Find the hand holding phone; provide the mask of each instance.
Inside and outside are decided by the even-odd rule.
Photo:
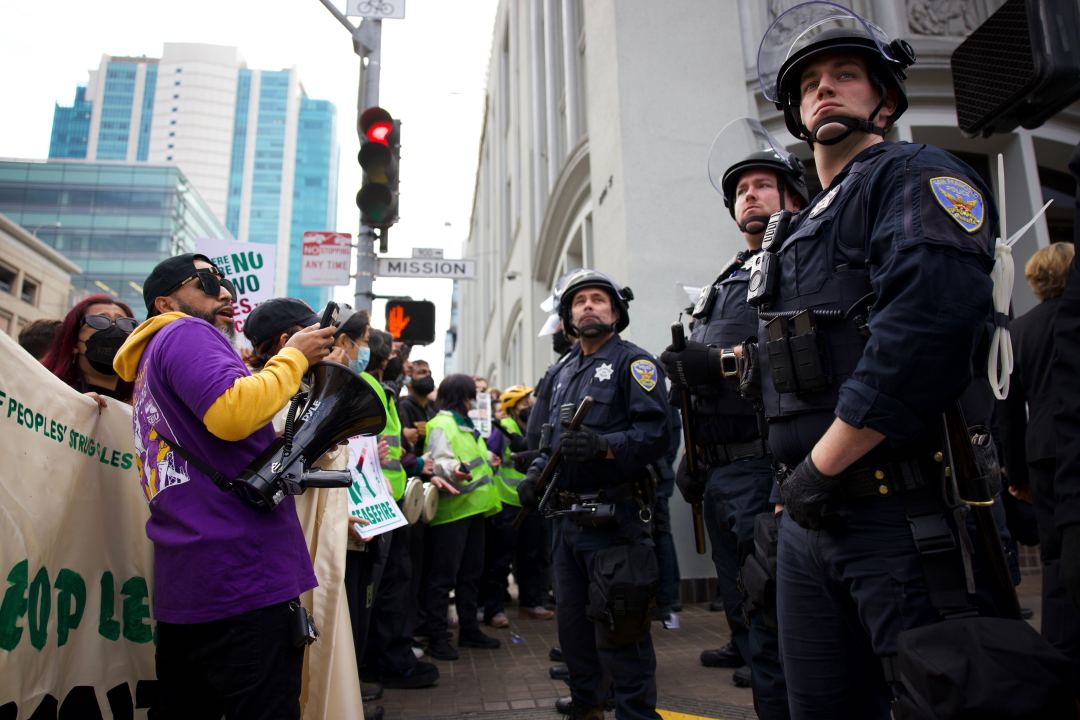
[[[333,301],[329,301],[323,311],[320,321],[320,327],[325,328],[330,326],[336,324],[339,312],[339,307],[337,303]]]

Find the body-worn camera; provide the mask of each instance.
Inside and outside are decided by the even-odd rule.
[[[769,303],[775,298],[779,277],[779,261],[773,249],[781,246],[788,233],[788,228],[792,213],[785,210],[780,210],[771,216],[762,238],[762,250],[748,261],[746,267],[750,275],[747,292],[747,303],[756,307]]]

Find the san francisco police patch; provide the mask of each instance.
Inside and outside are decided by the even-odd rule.
[[[657,369],[653,362],[645,359],[640,359],[633,362],[630,367],[632,376],[637,383],[647,391],[651,391],[657,384]]]
[[[956,178],[947,176],[938,176],[930,179],[930,187],[939,205],[962,227],[969,233],[974,233],[982,226],[985,215],[985,205],[981,194],[968,183]]]

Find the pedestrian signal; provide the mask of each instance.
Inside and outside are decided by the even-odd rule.
[[[386,306],[386,328],[395,340],[406,342],[412,345],[426,345],[435,341],[435,305],[429,301],[397,300],[389,300]]]
[[[370,107],[361,114],[359,124],[361,143],[358,160],[363,170],[362,186],[356,197],[356,203],[361,212],[362,223],[369,227],[384,229],[394,224],[398,218],[398,202],[400,143],[400,121],[394,119],[387,111],[380,107]]]

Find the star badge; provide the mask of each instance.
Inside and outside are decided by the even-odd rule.
[[[614,373],[613,366],[609,363],[603,363],[595,369],[594,378],[602,382],[610,379]]]

